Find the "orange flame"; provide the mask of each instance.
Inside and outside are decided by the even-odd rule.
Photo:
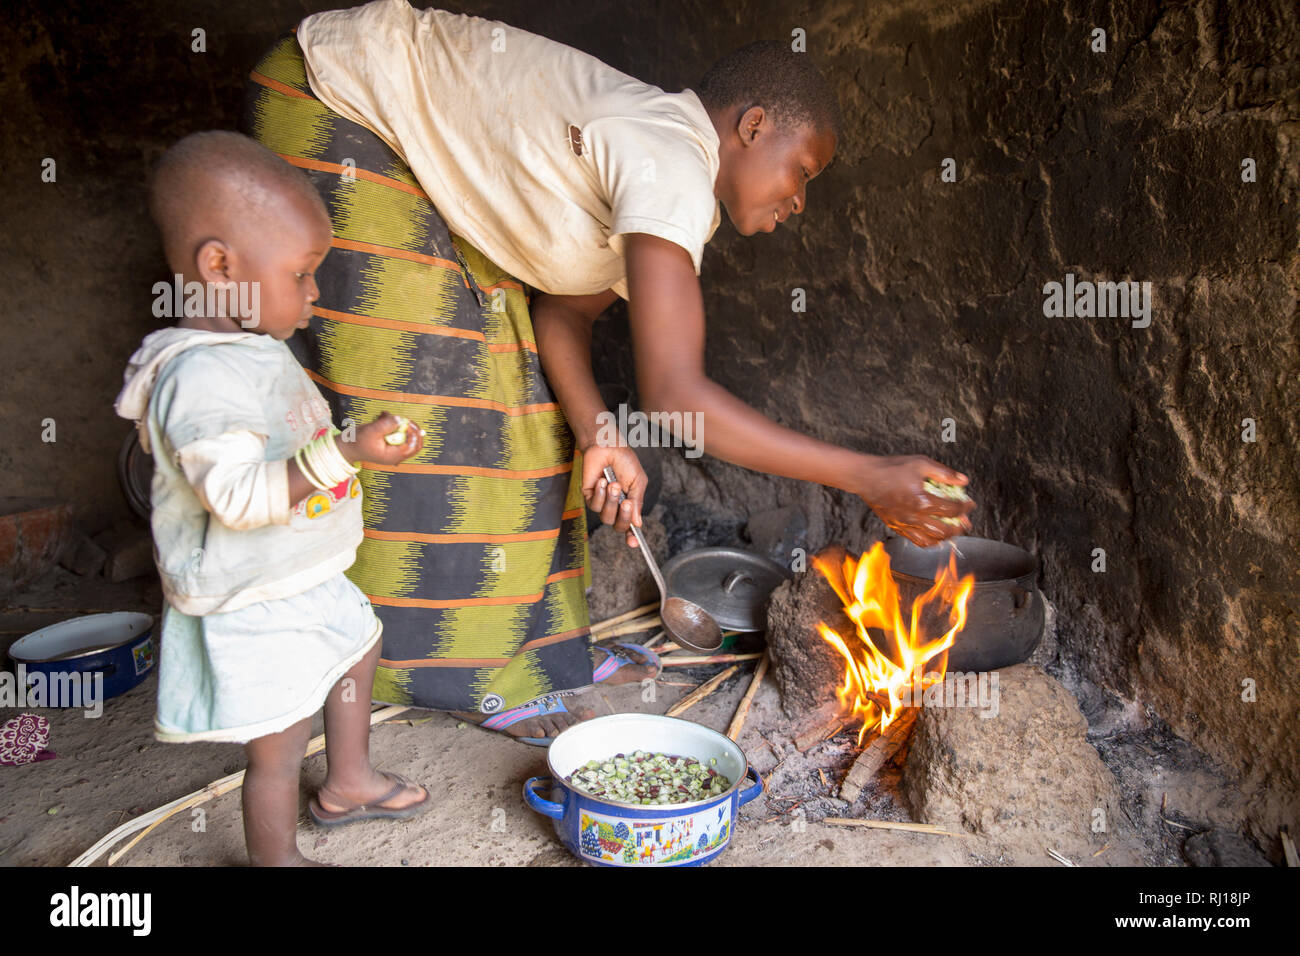
[[[814,563],[843,602],[846,614],[856,627],[856,637],[845,638],[822,622],[817,625],[820,635],[843,655],[846,663],[844,684],[836,693],[850,720],[862,719],[859,746],[871,729],[886,730],[905,705],[915,706],[924,688],[944,679],[948,651],[965,625],[968,600],[976,581],[971,575],[958,579],[955,554],[950,552],[947,566],[937,570],[934,585],[914,600],[905,619],[897,584],[890,572],[890,560],[879,541],[858,561],[846,554],[841,568],[814,557]],[[949,606],[949,629],[940,637],[928,641],[921,625],[922,609],[935,600]]]

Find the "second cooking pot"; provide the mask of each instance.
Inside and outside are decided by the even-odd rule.
[[[1045,622],[1044,600],[1036,585],[1038,569],[1036,558],[1026,550],[1000,541],[960,535],[938,545],[922,549],[901,536],[885,540],[884,544],[904,608],[932,586],[937,568],[947,563],[953,544],[956,548],[958,576],[973,575],[976,582],[967,606],[967,624],[957,636],[947,658],[948,671],[987,671],[1022,662],[1030,656],[1041,639]],[[946,610],[940,615],[923,614],[928,634],[939,634],[948,628]]]

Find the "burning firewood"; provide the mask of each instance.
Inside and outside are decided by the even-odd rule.
[[[927,685],[943,679],[949,648],[965,625],[967,601],[974,588],[974,576],[959,577],[955,558],[950,554],[948,565],[937,570],[934,585],[904,608],[897,583],[891,576],[889,555],[879,541],[859,560],[846,553],[838,563],[814,557],[814,563],[843,603],[844,615],[855,625],[852,633],[841,634],[823,622],[817,624],[818,633],[845,659],[845,678],[836,695],[853,720],[860,721],[859,744],[876,727],[891,727],[906,710],[915,708],[919,694]],[[929,636],[921,625],[923,609],[932,602],[948,605],[949,630],[938,636]],[[855,797],[862,786],[850,787]],[[874,775],[877,765],[862,782]]]
[[[883,733],[878,736],[864,749],[846,775],[840,789],[840,798],[851,804],[855,801],[865,786],[874,778],[877,773],[897,752],[907,740],[914,726],[918,713],[918,708],[907,708],[901,712]]]

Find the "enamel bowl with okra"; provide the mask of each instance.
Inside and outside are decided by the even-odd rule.
[[[701,865],[716,857],[729,843],[740,807],[762,793],[762,781],[750,770],[743,751],[726,736],[689,721],[647,714],[620,714],[590,720],[571,727],[555,738],[547,752],[551,777],[531,777],[524,785],[524,799],[532,809],[551,818],[558,837],[575,856],[592,864],[616,866],[658,866]],[[537,791],[550,787],[550,800]]]

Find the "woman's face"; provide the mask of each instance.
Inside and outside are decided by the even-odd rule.
[[[836,146],[834,133],[805,126],[782,128],[774,125],[770,115],[760,107],[754,107],[742,114],[733,137],[725,144],[716,192],[735,228],[743,235],[772,231],[791,214],[802,213],[806,207],[806,185],[821,172],[833,157]]]

